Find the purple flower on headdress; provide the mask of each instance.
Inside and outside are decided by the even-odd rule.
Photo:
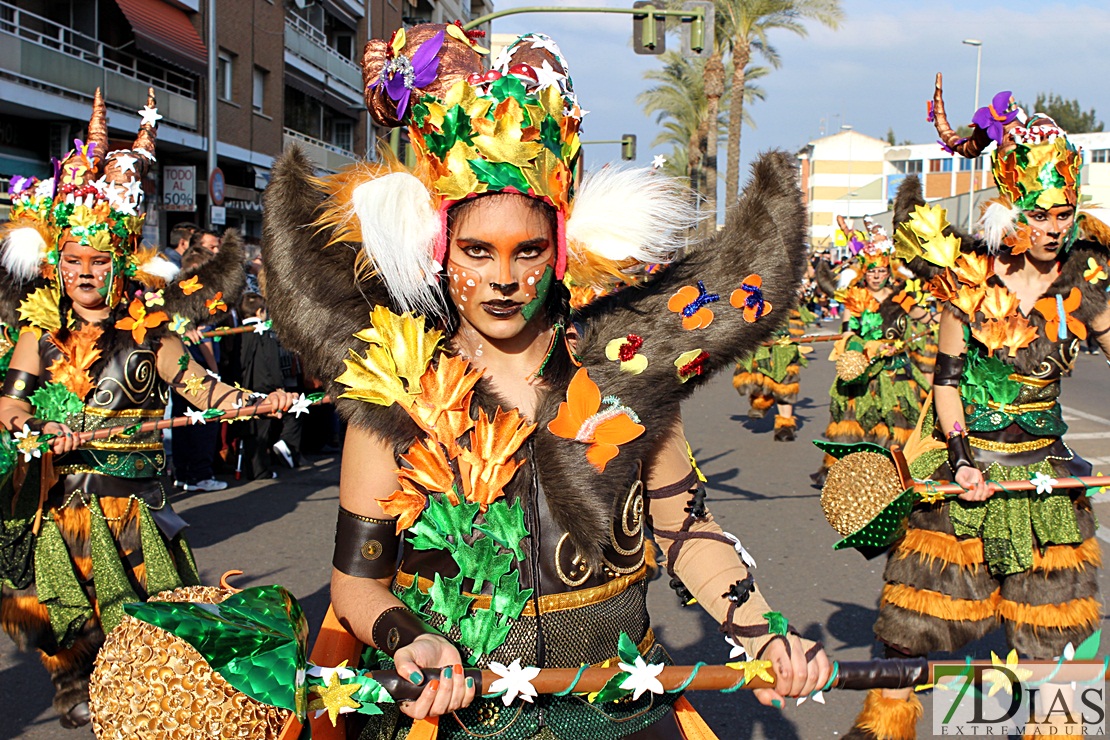
[[[9,182],[8,192],[10,197],[14,199],[24,192],[34,187],[38,182],[37,178],[20,176],[13,176]]]
[[[375,85],[384,85],[388,96],[397,104],[397,118],[404,118],[412,91],[417,88],[425,87],[435,80],[438,72],[439,61],[437,56],[443,45],[445,38],[444,31],[441,31],[421,45],[411,57],[399,54],[388,60],[382,71],[378,81]]]
[[[850,240],[849,245],[850,250],[853,255],[857,255],[861,251],[863,250],[865,246],[857,237],[853,235]]]
[[[1012,101],[1012,91],[1004,91],[996,94],[989,105],[978,109],[972,119],[972,124],[982,129],[997,143],[1001,143],[1005,126],[1016,118],[1018,114],[1017,108],[1010,109]]]

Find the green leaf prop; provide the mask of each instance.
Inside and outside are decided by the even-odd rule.
[[[626,633],[621,632],[618,642],[618,654],[620,661],[629,664],[634,663],[636,659],[640,654],[637,646]]]
[[[424,608],[430,600],[431,597],[420,590],[418,578],[414,578],[413,581],[408,588],[404,588],[397,594],[401,601],[413,612],[417,614],[422,614]]]
[[[422,518],[431,520],[440,534],[453,540],[456,546],[461,543],[462,539],[471,535],[473,531],[473,522],[480,508],[479,503],[472,503],[462,502],[458,505],[445,504],[439,497],[433,496],[429,498],[428,506]]]
[[[781,613],[776,611],[773,611],[762,614],[763,618],[767,620],[769,633],[775,635],[787,636],[788,632],[788,619]]]
[[[225,415],[226,412],[220,409],[216,408],[210,408],[205,411],[203,415],[205,420],[210,420],[217,419]]]
[[[151,602],[125,604],[124,611],[131,616],[161,628],[191,644],[216,671],[236,689],[257,701],[294,711],[303,717],[306,704],[303,686],[296,686],[292,678],[306,663],[307,624],[297,600],[283,587],[271,585],[246,589],[217,604],[199,604],[184,602]]]
[[[71,416],[81,413],[84,409],[84,401],[62,384],[53,382],[48,382],[33,393],[29,398],[35,410],[35,416],[41,419],[57,422],[64,422]]]
[[[421,516],[409,530],[409,542],[415,550],[431,550],[450,549],[450,546],[444,537],[439,533],[434,524],[430,523],[426,516]],[[434,501],[435,497],[428,497],[429,504]]]
[[[434,611],[446,618],[441,630],[447,632],[465,616],[474,598],[463,593],[462,584],[464,576],[461,574],[453,578],[445,579],[437,572],[432,588],[429,591]]]
[[[190,355],[188,353],[181,355],[178,359],[178,363],[179,369],[184,370],[188,368],[191,359]]]
[[[500,577],[494,590],[491,602],[491,609],[507,616],[512,619],[518,619],[524,607],[533,594],[533,589],[527,589],[521,590],[519,580],[519,571],[514,570]]]
[[[503,575],[510,571],[513,557],[507,553],[499,554],[499,548],[490,537],[478,537],[471,546],[464,542],[457,543],[454,554],[456,562],[461,566],[463,576],[473,579],[475,593],[480,592],[486,582],[497,583]]]

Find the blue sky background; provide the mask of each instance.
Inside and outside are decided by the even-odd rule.
[[[745,168],[758,152],[775,147],[796,151],[821,133],[822,119],[830,119],[827,130],[834,132],[844,123],[863,133],[883,139],[892,127],[898,140],[919,143],[935,140],[935,132],[925,120],[926,101],[931,97],[935,72],[944,73],[946,103],[954,124],[970,121],[974,108],[976,50],[960,42],[967,37],[983,40],[981,106],[1000,90],[1011,89],[1019,101],[1032,102],[1038,92],[1049,91],[1079,100],[1084,109],[1095,108],[1101,120],[1110,122],[1110,10],[1098,3],[978,0],[917,2],[866,0],[843,0],[845,19],[837,32],[812,23],[807,38],[779,31],[770,38],[782,57],[782,67],[759,81],[768,97],[750,108],[757,128],[745,128],[741,146]],[[566,56],[583,106],[590,111],[584,122],[584,139],[614,139],[627,132],[639,135],[638,164],[650,164],[652,155],[668,148],[649,146],[659,129],[635,102],[636,94],[649,86],[642,73],[660,64],[657,57],[633,54],[630,44],[631,16],[556,14],[513,15],[493,22],[494,33],[546,32],[556,39]],[[631,2],[609,0],[495,0],[495,10],[542,4],[587,6],[631,7]],[[619,145],[588,146],[587,166],[619,160]]]

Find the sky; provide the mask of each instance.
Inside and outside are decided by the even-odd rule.
[[[1110,64],[1110,10],[1103,3],[1014,0],[982,0],[911,2],[903,0],[841,0],[845,18],[836,31],[810,21],[806,38],[778,30],[768,40],[779,51],[783,65],[759,81],[767,98],[749,107],[757,128],[745,128],[742,139],[743,172],[758,153],[775,147],[795,152],[824,131],[834,133],[847,124],[861,133],[884,139],[891,128],[899,142],[925,143],[936,139],[935,131],[925,119],[926,103],[932,96],[935,72],[943,72],[946,107],[953,126],[969,122],[974,111],[976,49],[960,43],[969,37],[983,41],[980,104],[984,106],[997,91],[1012,90],[1017,100],[1031,103],[1040,91],[1078,99],[1084,111],[1094,107],[1100,119],[1110,124],[1110,87],[1104,72]],[[661,66],[658,57],[634,54],[630,42],[632,19],[626,15],[553,13],[512,15],[493,21],[493,33],[545,32],[558,42],[569,64],[581,104],[589,113],[584,122],[583,139],[617,139],[629,133],[638,135],[638,165],[650,165],[653,154],[667,153],[669,146],[650,146],[660,128],[635,101],[636,95],[651,85],[642,73]],[[495,10],[540,5],[631,7],[631,0],[494,0]],[[588,145],[587,167],[620,159],[619,145]],[[720,172],[725,173],[725,147],[722,142]]]

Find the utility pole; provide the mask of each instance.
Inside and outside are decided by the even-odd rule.
[[[218,165],[217,150],[218,144],[217,101],[217,68],[219,56],[219,47],[217,39],[216,6],[218,0],[208,0],[207,5],[208,47],[207,114],[208,112],[207,138],[206,180],[211,178]],[[212,226],[212,199],[210,195],[207,199],[207,225]]]

